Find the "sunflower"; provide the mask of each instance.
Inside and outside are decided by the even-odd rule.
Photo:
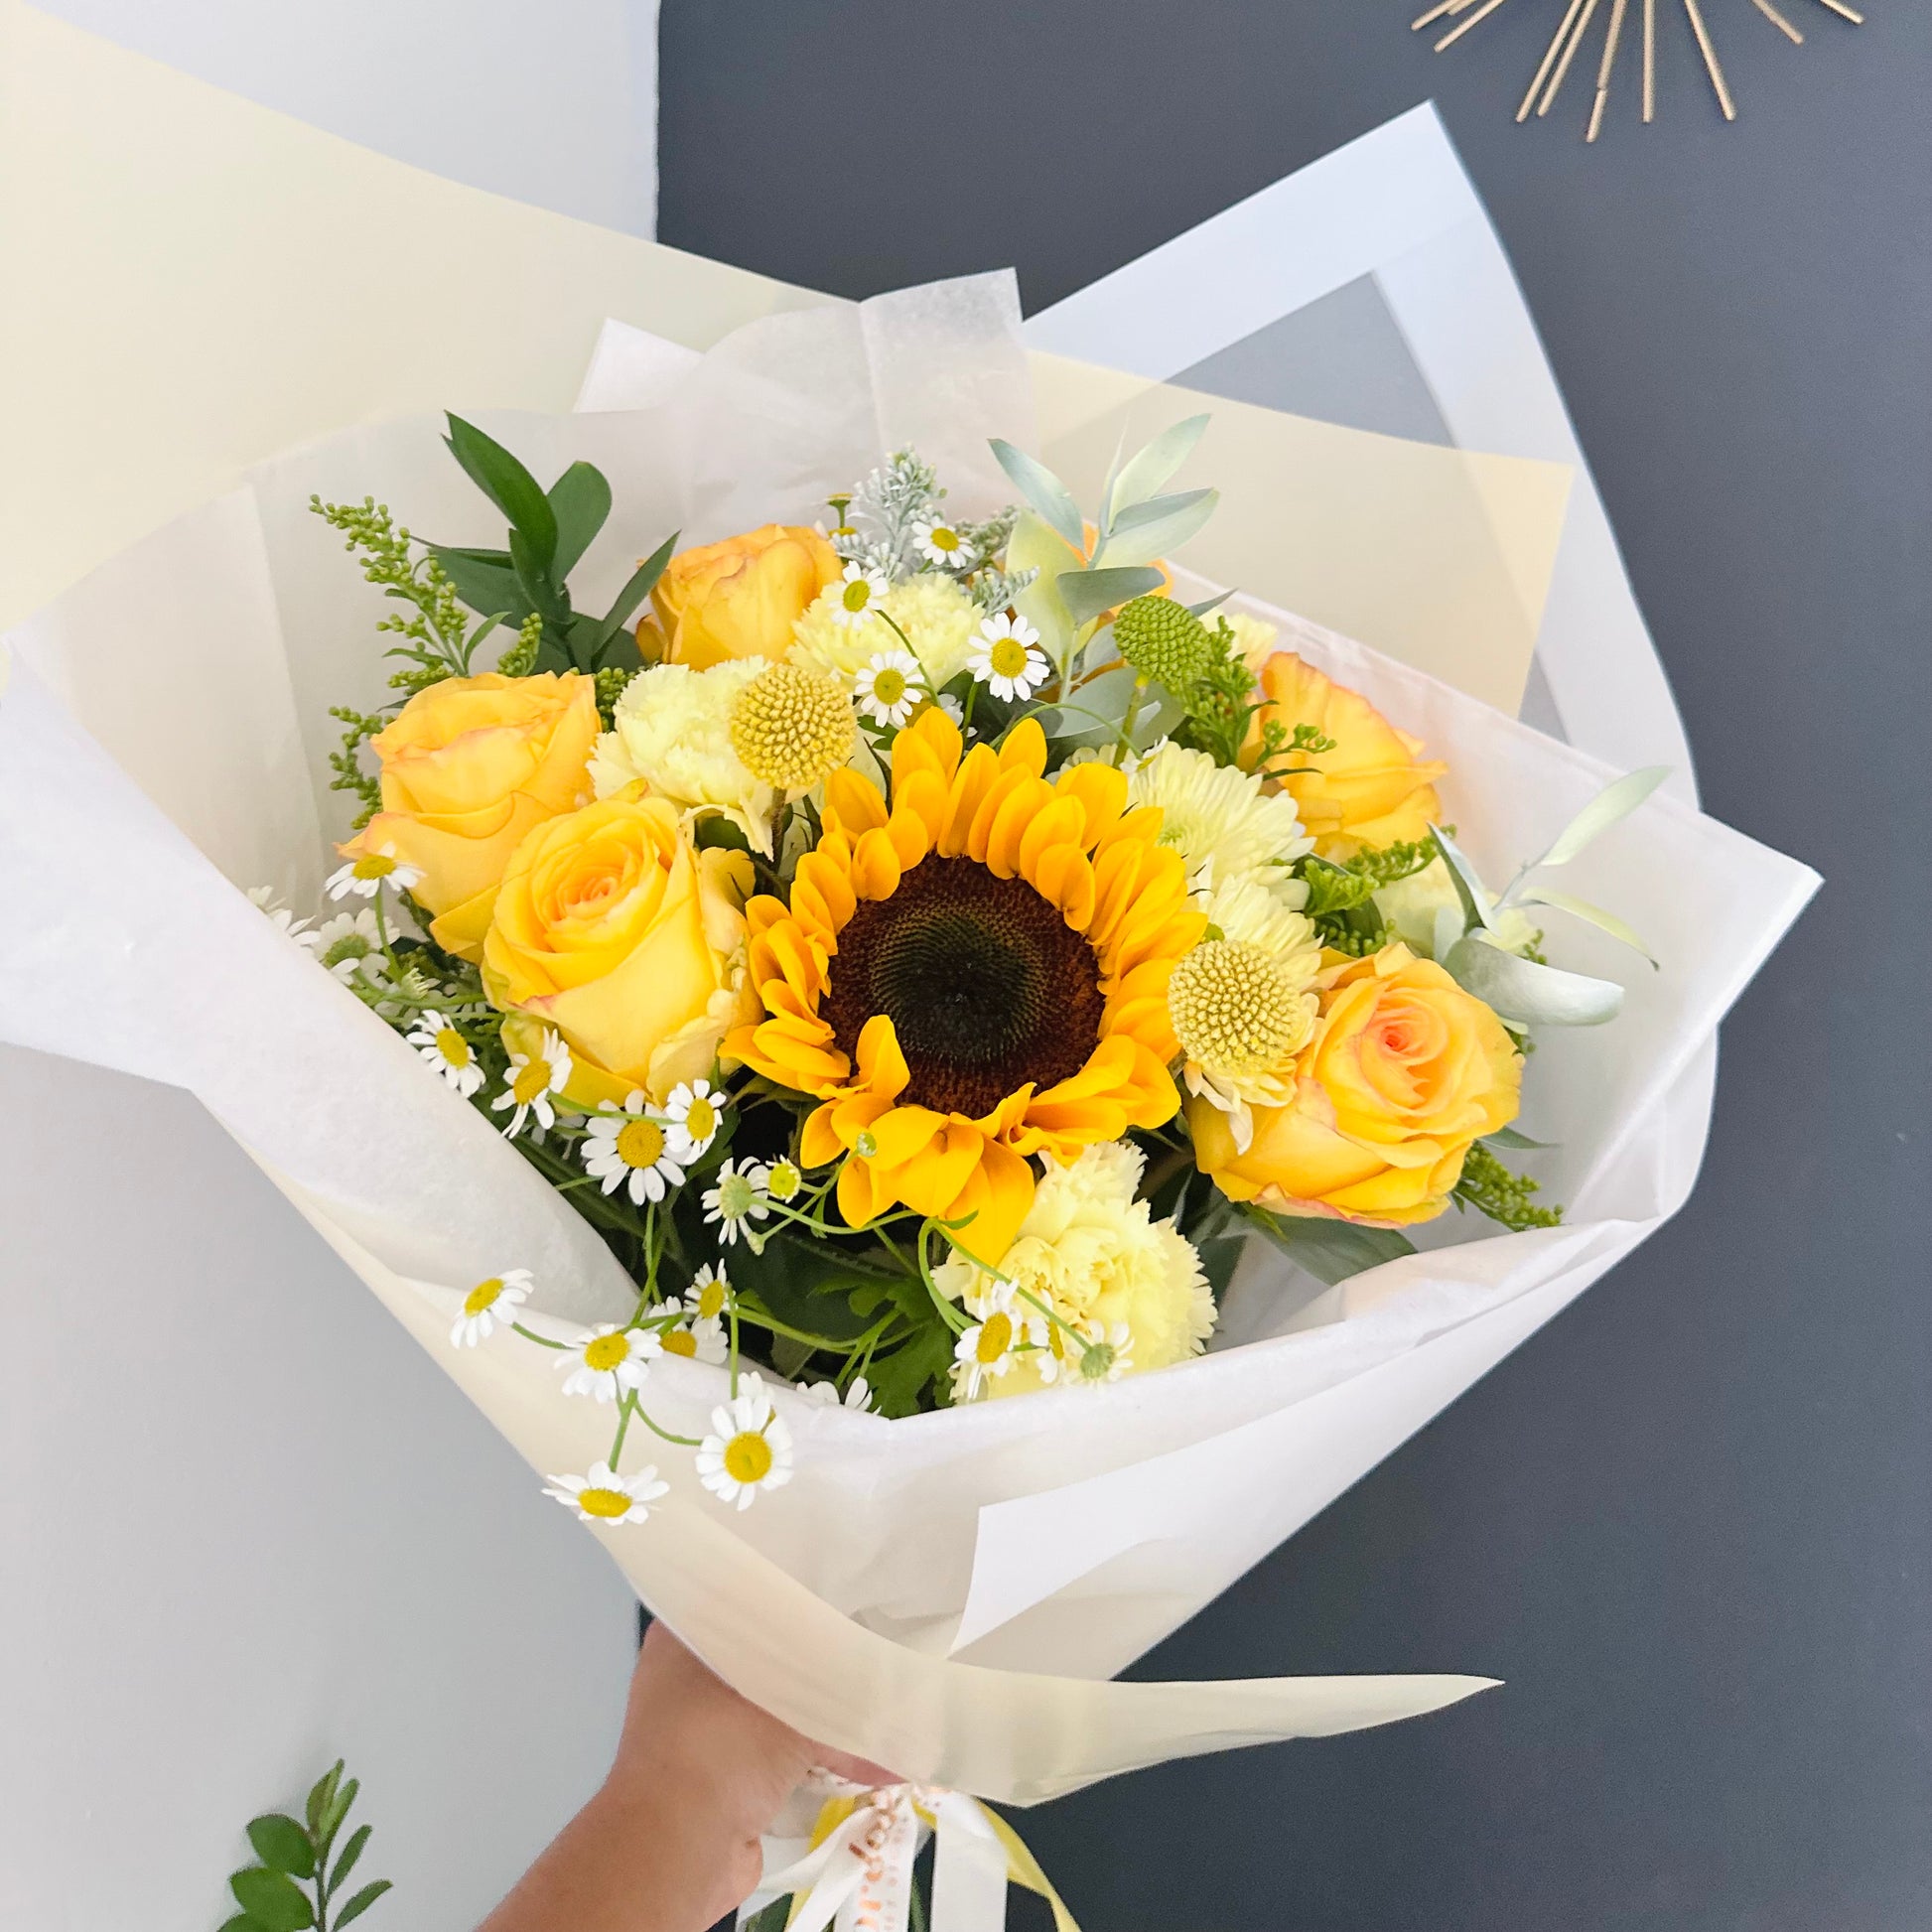
[[[845,768],[825,782],[822,839],[799,863],[788,902],[762,896],[749,902],[750,972],[766,1017],[732,1034],[725,1051],[769,1079],[821,1102],[805,1122],[801,1155],[814,1168],[844,1156],[837,1191],[842,1215],[856,1227],[898,1204],[944,1219],[974,1218],[956,1237],[981,1261],[998,1261],[1027,1213],[1035,1189],[1030,1155],[1070,1163],[1083,1147],[1168,1122],[1179,1104],[1168,1067],[1177,1052],[1165,998],[1171,969],[1201,937],[1206,917],[1189,904],[1184,860],[1160,842],[1159,810],[1127,811],[1127,779],[1112,766],[1085,762],[1045,779],[1046,741],[1035,720],[1023,720],[999,751],[983,744],[963,758],[960,730],[935,706],[897,735],[892,751],[892,806],[874,783]]]

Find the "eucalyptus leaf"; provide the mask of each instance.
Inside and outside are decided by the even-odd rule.
[[[1593,925],[1644,957],[1656,970],[1660,964],[1633,929],[1614,914],[1582,898],[1546,888],[1529,887],[1516,894],[1517,902],[1548,905]]]
[[[675,531],[646,559],[640,563],[602,621],[602,631],[597,641],[599,649],[613,637],[640,608],[659,580],[675,552],[680,533]]]
[[[533,558],[544,573],[549,571],[558,550],[558,525],[555,510],[534,478],[515,456],[483,432],[453,414],[448,415],[449,435],[444,439],[459,463],[523,537]]]
[[[1502,1019],[1521,1025],[1594,1026],[1613,1020],[1621,1008],[1625,991],[1616,983],[1561,970],[1521,958],[1471,932],[1452,947],[1443,963],[1459,985],[1492,1008]]]
[[[1015,596],[1013,609],[1039,632],[1042,645],[1053,664],[1064,665],[1073,646],[1075,626],[1055,582],[1073,559],[1065,542],[1047,522],[1030,510],[1021,513],[1008,543],[1006,569],[1015,574],[1030,570],[1035,573],[1032,582]]]
[[[248,1838],[258,1858],[264,1865],[303,1879],[311,1878],[315,1869],[314,1847],[307,1831],[294,1819],[279,1813],[255,1818],[246,1828]]]
[[[557,583],[564,582],[609,518],[613,500],[611,486],[603,474],[588,462],[574,462],[546,492],[557,524],[556,550],[549,572]]]
[[[280,1871],[258,1866],[235,1872],[229,1879],[230,1889],[248,1917],[258,1922],[266,1932],[304,1932],[316,1923],[313,1905],[291,1877]]]
[[[508,540],[517,582],[531,606],[551,621],[562,621],[569,614],[568,599],[551,580],[545,564],[521,531],[511,528]]]
[[[1141,566],[1059,572],[1055,582],[1059,596],[1075,626],[1082,625],[1137,597],[1158,590],[1164,581],[1162,572]]]
[[[336,1917],[335,1926],[337,1932],[360,1916],[384,1894],[392,1888],[392,1881],[376,1880],[357,1891],[343,1907]]]
[[[1138,504],[1159,493],[1195,448],[1210,419],[1205,413],[1181,420],[1152,440],[1120,469],[1114,483],[1111,504],[1117,519],[1121,510]]]
[[[359,1781],[351,1778],[340,1786],[325,1809],[316,1836],[317,1848],[320,1855],[326,1858],[337,1833],[352,1805],[359,1790]]]
[[[1084,554],[1084,530],[1078,506],[1059,479],[1035,459],[1004,440],[996,438],[989,443],[995,458],[1035,511],[1075,550]]]
[[[1431,836],[1446,863],[1463,909],[1466,930],[1492,928],[1486,893],[1474,868],[1444,829],[1437,825],[1431,828]]]
[[[1185,607],[1192,616],[1203,619],[1225,602],[1233,595],[1232,590],[1224,590],[1215,596],[1198,603]]]
[[[1507,1126],[1480,1138],[1490,1147],[1511,1150],[1546,1150],[1556,1145],[1532,1139],[1515,1128]]]
[[[1653,766],[1636,769],[1604,787],[1567,826],[1550,848],[1526,870],[1569,863],[1580,855],[1597,837],[1641,805],[1671,773],[1669,766]]]
[[[1251,1207],[1245,1216],[1271,1243],[1322,1283],[1331,1286],[1385,1262],[1416,1252],[1414,1245],[1400,1230],[1368,1227],[1336,1219],[1275,1215]]]
[[[1202,528],[1218,507],[1219,491],[1210,488],[1153,499],[1119,515],[1096,554],[1096,565],[1103,559],[1110,564],[1148,563],[1184,544]]]

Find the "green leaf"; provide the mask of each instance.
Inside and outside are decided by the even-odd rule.
[[[1641,955],[1657,970],[1659,963],[1633,929],[1610,912],[1579,897],[1549,889],[1532,887],[1521,891],[1516,896],[1517,902],[1548,905],[1593,925]]]
[[[1217,1305],[1224,1298],[1246,1243],[1239,1235],[1206,1240],[1196,1243],[1196,1253]]]
[[[1455,943],[1442,962],[1459,985],[1489,1006],[1501,1018],[1527,1028],[1538,1025],[1588,1026],[1604,1024],[1615,1018],[1623,1003],[1624,988],[1613,982],[1574,973],[1522,959],[1472,932]]]
[[[315,1868],[314,1847],[307,1831],[292,1818],[278,1813],[255,1818],[246,1828],[250,1843],[264,1865],[306,1880],[313,1875]]]
[[[1108,536],[1096,553],[1096,564],[1104,557],[1111,565],[1149,563],[1187,542],[1210,519],[1219,503],[1219,491],[1210,488],[1151,499],[1118,515]]]
[[[737,823],[716,812],[707,812],[696,821],[694,842],[699,849],[723,848],[749,853],[751,849],[747,835]]]
[[[268,1932],[304,1932],[316,1923],[312,1902],[286,1873],[258,1866],[238,1871],[230,1876],[230,1888],[245,1914]]]
[[[596,467],[582,461],[572,464],[546,493],[558,525],[556,549],[549,574],[559,583],[564,583],[608,519],[612,506],[612,491],[608,481]]]
[[[1431,827],[1430,836],[1445,860],[1462,907],[1466,931],[1492,929],[1487,894],[1473,866],[1442,827]]]
[[[1067,567],[1070,555],[1065,543],[1044,519],[1030,511],[1021,512],[1008,543],[1006,567],[1010,573],[1035,572],[1034,580],[1014,600],[1014,610],[1038,629],[1047,657],[1057,665],[1064,665],[1073,645],[1075,627],[1056,587],[1056,575]]]
[[[235,1915],[223,1923],[217,1932],[265,1932],[260,1922],[243,1913]]]
[[[350,1835],[333,1868],[328,1875],[328,1889],[332,1894],[339,1889],[355,1864],[371,1834],[372,1826],[363,1823]]]
[[[1114,513],[1115,528],[1120,526],[1120,512],[1157,495],[1192,452],[1211,418],[1204,413],[1180,421],[1155,438],[1121,468],[1113,482],[1110,500]]]
[[[1134,598],[1159,589],[1164,581],[1161,572],[1142,566],[1061,572],[1055,579],[1057,591],[1075,626],[1082,625]]]
[[[1277,1215],[1251,1206],[1244,1208],[1244,1217],[1275,1245],[1309,1273],[1330,1286],[1393,1259],[1417,1252],[1412,1242],[1397,1229],[1367,1227],[1335,1219]]]
[[[359,1781],[351,1778],[341,1786],[325,1810],[316,1834],[318,1854],[325,1859],[337,1833],[352,1805],[359,1790]]]
[[[1084,529],[1078,506],[1059,479],[1035,459],[1004,440],[996,438],[989,442],[997,461],[1036,513],[1075,550],[1085,554]]]
[[[1514,1150],[1539,1150],[1548,1149],[1556,1145],[1535,1140],[1512,1127],[1504,1127],[1481,1138],[1490,1146]]]
[[[514,532],[520,533],[541,574],[549,571],[558,550],[558,521],[549,499],[525,467],[509,451],[476,427],[450,413],[447,445],[465,471],[507,518]]]
[[[519,625],[534,611],[506,552],[474,551],[430,544],[426,548],[453,585],[459,598],[470,608],[483,616],[499,615]]]
[[[349,1899],[337,1916],[335,1923],[338,1932],[366,1911],[379,1897],[392,1888],[391,1880],[377,1880],[359,1890]]]
[[[1654,766],[1637,769],[1605,786],[1567,826],[1550,848],[1526,870],[1566,864],[1578,857],[1593,840],[1642,804],[1670,774],[1670,766]]]
[[[895,1418],[916,1414],[923,1391],[944,1377],[952,1360],[954,1336],[934,1312],[930,1322],[890,1353],[876,1356],[867,1372],[879,1413]],[[924,1288],[913,1285],[923,1297]]]
[[[673,556],[680,533],[675,531],[650,556],[640,563],[602,621],[602,633],[598,640],[600,650],[639,611]]]
[[[333,1799],[345,1763],[340,1758],[313,1786],[307,1797],[306,1814],[310,1830],[314,1832],[319,1825],[325,1809]]]
[[[569,618],[570,608],[567,594],[551,579],[533,547],[520,531],[512,528],[508,540],[517,582],[532,607],[542,613],[547,621],[562,622]]]

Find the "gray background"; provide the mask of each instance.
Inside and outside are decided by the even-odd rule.
[[[1471,1668],[1508,1679],[1506,1690],[1418,1725],[1140,1773],[1031,1816],[1028,1835],[1089,1928],[1786,1928],[1914,1932],[1932,1922],[1932,1348],[1928,1348],[1928,892],[1932,621],[1932,13],[1917,0],[1868,0],[1872,24],[1851,30],[1812,0],[1779,0],[1809,36],[1793,50],[1741,0],[1705,0],[1742,116],[1721,125],[1676,0],[1661,4],[1659,124],[1639,128],[1628,64],[1601,142],[1581,144],[1593,47],[1550,122],[1519,129],[1510,118],[1554,22],[1553,0],[1515,0],[1440,60],[1406,26],[1421,2],[1063,0],[664,0],[661,45],[661,239],[847,296],[1012,262],[1036,309],[1433,93],[1516,262],[1687,720],[1709,810],[1822,870],[1827,888],[1725,1028],[1715,1130],[1701,1189],[1681,1218],[1144,1665],[1149,1675]]]

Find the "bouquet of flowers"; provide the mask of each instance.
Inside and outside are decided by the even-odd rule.
[[[611,1552],[640,1596],[735,1687],[800,1730],[914,1780],[865,1806],[834,1793],[778,1888],[843,1911],[830,1868],[897,1871],[923,1818],[975,1898],[1039,1874],[971,1798],[1033,1803],[1136,1764],[1423,1714],[1481,1687],[1462,1676],[1110,1682],[1672,1212],[1695,1162],[1662,1110],[1814,882],[1802,868],[1450,688],[1316,625],[1190,579],[1175,557],[1215,506],[1211,489],[1172,487],[1201,431],[1185,420],[1116,467],[1092,517],[1011,436],[1025,413],[1010,337],[919,291],[900,308],[774,316],[723,345],[658,408],[447,429],[453,465],[416,423],[354,432],[290,457],[126,554],[18,632],[0,719],[0,1005],[9,1037],[188,1086]]]

